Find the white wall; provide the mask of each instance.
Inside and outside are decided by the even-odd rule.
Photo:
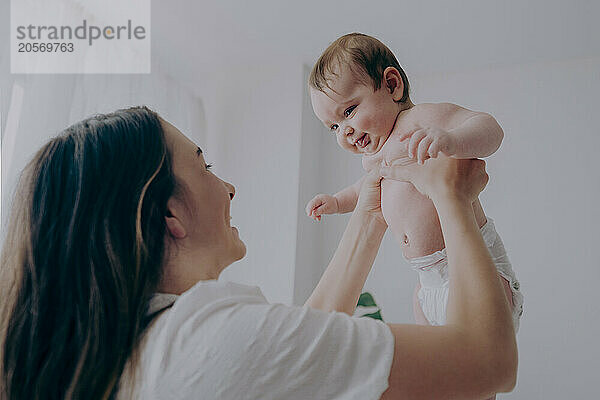
[[[320,226],[305,215],[304,207],[311,196],[319,191],[321,184],[320,176],[322,169],[322,165],[326,164],[325,157],[329,156],[322,144],[322,124],[314,117],[308,93],[308,87],[305,83],[303,87],[303,96],[301,119],[301,138],[297,219],[297,239],[295,249],[296,257],[295,261],[294,288],[293,304],[302,305],[310,295],[326,266],[322,253],[323,231]],[[308,66],[303,66],[303,82],[307,82],[310,70]]]
[[[260,286],[267,299],[273,302],[292,303],[293,291],[297,220],[300,144],[301,109],[303,84],[302,75],[302,65],[280,58],[270,63],[246,61],[242,68],[238,65],[220,66],[212,76],[207,76],[199,95],[205,100],[207,121],[207,142],[205,158],[215,164],[214,170],[217,175],[236,186],[236,194],[231,207],[232,225],[237,226],[248,250],[245,258],[229,267],[221,274],[221,279]]]
[[[411,81],[413,102],[453,102],[473,109],[491,112],[505,129],[505,139],[499,151],[487,159],[490,182],[481,197],[485,212],[494,219],[508,251],[525,296],[524,312],[518,337],[520,352],[519,380],[515,392],[498,398],[538,399],[597,398],[594,382],[600,369],[600,347],[595,343],[600,335],[600,262],[594,250],[600,240],[600,215],[597,206],[600,195],[600,169],[597,164],[600,141],[598,103],[600,88],[600,58],[582,59],[413,77]],[[384,319],[391,322],[412,322],[411,295],[416,276],[402,259],[401,253],[389,234],[387,235],[365,287],[372,292],[381,306]],[[361,174],[359,159],[338,149],[331,138],[322,142],[330,155],[321,159],[320,186],[323,191],[334,192]],[[332,216],[321,221],[323,244],[315,251],[320,251],[321,263],[326,263],[339,239],[347,218]],[[300,194],[307,201],[313,194]]]

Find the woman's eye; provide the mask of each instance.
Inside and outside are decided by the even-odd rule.
[[[356,107],[357,106],[352,106],[348,108],[344,111],[344,116],[347,117],[349,116]]]
[[[337,132],[338,126],[337,124],[334,124],[330,126],[330,129],[334,134],[336,130]]]

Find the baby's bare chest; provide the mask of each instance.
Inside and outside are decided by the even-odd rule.
[[[414,163],[416,162],[408,157],[407,144],[408,140],[400,140],[400,135],[392,133],[381,150],[375,154],[363,156],[362,161],[363,168],[368,172],[381,166],[388,165],[406,165]]]
[[[434,127],[442,129],[449,129],[449,118],[444,117],[444,115],[441,111],[444,107],[433,106],[429,105],[418,105],[401,113],[392,132],[382,148],[377,153],[370,155],[364,155],[362,159],[363,167],[367,172],[382,165],[406,165],[415,163],[416,161],[408,157],[408,144],[410,140],[410,135],[403,140],[400,138],[423,127]]]
[[[400,140],[405,135],[428,123],[429,122],[423,120],[423,113],[413,111],[417,107],[407,110],[400,114],[392,132],[378,153],[363,156],[362,161],[363,168],[368,172],[382,165],[405,165],[414,163],[414,161],[408,157],[408,152],[407,148],[409,139]]]

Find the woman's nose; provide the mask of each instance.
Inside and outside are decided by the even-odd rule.
[[[223,181],[229,193],[230,199],[231,200],[234,198],[235,194],[235,187],[231,184],[227,182]]]

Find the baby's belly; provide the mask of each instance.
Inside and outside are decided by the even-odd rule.
[[[383,179],[382,184],[381,201],[382,211],[389,228],[400,245],[406,258],[412,258],[419,257],[433,253],[444,248],[444,241],[437,213],[431,200],[417,191],[412,184]]]

